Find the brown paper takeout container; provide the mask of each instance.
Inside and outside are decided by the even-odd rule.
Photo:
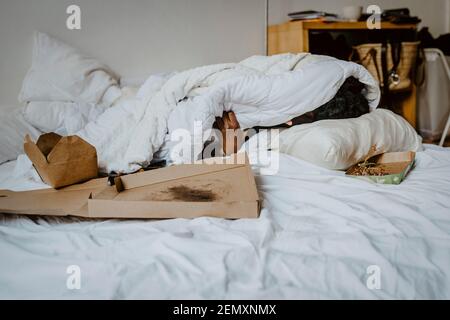
[[[74,216],[90,218],[147,219],[186,218],[194,218],[204,216],[227,218],[231,219],[246,218],[258,218],[260,210],[260,202],[253,174],[246,155],[244,161],[231,164],[216,163],[210,160],[202,164],[189,164],[174,166],[117,177],[115,186],[107,186],[107,179],[97,179],[81,184],[57,190],[52,189],[22,192],[0,191],[0,212],[18,214],[61,216]]]
[[[27,134],[24,142],[24,150],[36,169],[43,181],[54,188],[60,188],[89,180],[98,177],[98,166],[96,149],[91,145],[81,138],[77,136],[67,136],[63,137],[55,133],[47,133],[40,136],[35,144]]]

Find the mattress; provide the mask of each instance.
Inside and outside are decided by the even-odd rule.
[[[264,201],[260,219],[227,220],[212,218],[161,220],[105,220],[93,221],[71,218],[40,218],[0,215],[0,298],[117,299],[141,298],[152,299],[327,299],[450,299],[450,149],[426,145],[425,151],[418,153],[415,167],[401,185],[379,185],[344,176],[342,172],[330,171],[281,154],[278,174],[268,176],[259,174],[257,162],[253,166],[259,191]],[[25,177],[14,175],[14,161],[0,166],[0,187],[21,190],[46,187]],[[71,266],[77,267],[80,287],[74,291],[70,286]]]

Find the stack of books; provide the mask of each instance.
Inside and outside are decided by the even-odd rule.
[[[309,10],[307,11],[302,11],[290,13],[288,15],[291,19],[292,20],[311,20],[330,21],[338,21],[339,19],[337,15],[336,14],[332,14],[320,11]]]

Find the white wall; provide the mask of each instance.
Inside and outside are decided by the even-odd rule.
[[[270,0],[270,6],[269,16],[271,24],[277,24],[288,20],[287,14],[290,12],[306,10],[320,10],[340,14],[342,13],[342,7],[349,5],[362,5],[365,9],[369,5],[374,4],[378,5],[383,9],[388,9],[406,7],[410,8],[411,14],[419,16],[422,20],[421,26],[428,26],[435,37],[444,33],[450,32],[450,0],[333,0]]]
[[[445,29],[445,33],[450,33],[450,0],[446,0],[446,2],[443,10],[446,16]]]
[[[236,61],[254,54],[261,54],[265,52],[264,44],[265,0],[65,0],[0,0],[0,106],[13,106],[18,104],[17,98],[23,78],[30,65],[31,59],[33,29],[49,33],[97,58],[111,67],[119,74],[125,77],[142,77],[154,72],[182,69],[205,64]],[[79,4],[82,12],[82,30],[72,32],[66,28],[66,7],[71,4]]]

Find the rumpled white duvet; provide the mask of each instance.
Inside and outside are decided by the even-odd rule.
[[[100,167],[107,171],[133,171],[150,162],[154,154],[166,143],[172,148],[170,135],[177,130],[184,129],[193,137],[181,143],[190,147],[196,143],[201,144],[210,137],[202,135],[200,143],[194,141],[194,124],[199,121],[201,132],[211,129],[216,116],[222,116],[223,111],[234,111],[243,129],[258,126],[268,126],[280,124],[300,115],[313,110],[332,99],[347,78],[353,76],[366,85],[365,94],[372,110],[377,107],[379,100],[379,88],[377,83],[365,68],[355,63],[338,60],[333,58],[302,53],[303,54],[285,54],[267,57],[263,56],[253,56],[239,63],[233,63],[205,66],[189,70],[166,77],[151,76],[139,91],[135,99],[126,99],[107,110],[94,121],[90,122],[77,134],[95,146],[99,156]],[[180,163],[196,160],[198,153],[192,158],[181,157]]]
[[[450,299],[450,149],[426,145],[424,152],[418,152],[416,166],[401,185],[378,185],[347,177],[341,172],[324,169],[280,153],[280,171],[274,176],[260,176],[257,161],[253,166],[263,206],[260,219],[231,221],[216,218],[182,219],[159,221],[86,221],[74,219],[37,219],[0,215],[0,298],[42,298],[83,299],[87,298],[212,299],[283,299],[287,298],[380,299]],[[14,162],[0,166],[0,188],[26,189],[46,186],[14,177],[11,172]],[[70,265],[79,266],[81,273],[81,289],[69,290],[66,285],[69,276],[66,272]],[[373,276],[380,278],[379,288]]]

